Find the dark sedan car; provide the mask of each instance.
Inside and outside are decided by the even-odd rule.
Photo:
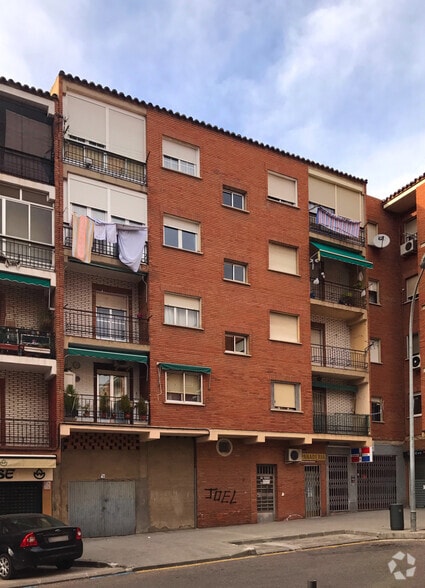
[[[69,526],[50,516],[38,513],[24,513],[20,514],[0,515],[0,579],[7,580],[12,578],[17,570],[36,567],[40,565],[53,565],[61,570],[68,569],[72,566],[75,559],[81,557],[83,550],[82,533],[78,527]]]

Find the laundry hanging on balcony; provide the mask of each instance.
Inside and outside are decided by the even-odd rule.
[[[121,262],[126,265],[134,272],[138,271],[143,257],[147,238],[147,227],[124,225],[121,224],[117,226],[118,251],[118,255]]]
[[[108,243],[115,244],[117,241],[117,223],[108,223],[98,219],[92,219],[94,222],[94,239],[104,241]]]
[[[329,228],[333,231],[341,234],[357,238],[360,236],[360,222],[336,215],[319,206],[316,215],[316,223]]]
[[[81,216],[73,213],[72,218],[72,256],[85,263],[91,263],[91,256],[94,234],[94,222],[86,216]]]

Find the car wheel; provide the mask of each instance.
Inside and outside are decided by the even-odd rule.
[[[74,562],[72,561],[74,560],[60,560],[56,565],[57,569],[62,570],[66,570],[71,568]]]
[[[0,556],[0,578],[3,580],[7,580],[13,578],[15,574],[15,572],[12,561],[9,555],[3,552]]]

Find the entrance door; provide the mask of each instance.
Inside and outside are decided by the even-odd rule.
[[[257,465],[257,522],[270,522],[275,520],[275,473],[276,465]]]
[[[328,480],[329,502],[329,512],[341,512],[348,511],[349,507],[348,488],[348,456],[342,455],[328,455]]]
[[[357,463],[357,470],[358,510],[376,510],[386,508],[391,504],[397,502],[396,467],[396,455],[374,455],[373,462],[369,463]]]
[[[313,517],[317,517],[321,515],[320,500],[321,491],[320,488],[320,467],[317,465],[308,465],[304,467],[305,473],[305,508],[306,518]]]

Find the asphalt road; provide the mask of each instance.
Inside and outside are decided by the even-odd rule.
[[[239,559],[136,572],[98,578],[93,578],[67,582],[67,587],[114,588],[130,588],[138,586],[145,588],[216,588],[220,586],[231,588],[313,588],[316,581],[316,588],[422,588],[425,584],[425,560],[423,556],[425,541],[378,541],[323,548],[314,548],[306,550],[246,557]]]

